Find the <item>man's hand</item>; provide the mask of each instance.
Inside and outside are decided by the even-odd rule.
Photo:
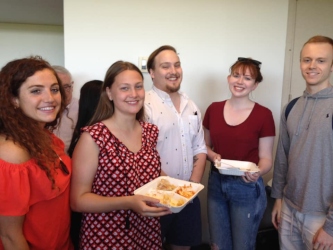
[[[313,239],[313,242],[314,250],[333,250],[333,237],[324,231],[323,228],[320,228],[315,235]]]
[[[278,229],[279,223],[280,225],[281,215],[282,203],[282,199],[276,199],[272,212],[272,222],[275,228]]]

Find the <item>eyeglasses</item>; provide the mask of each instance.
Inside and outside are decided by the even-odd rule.
[[[65,91],[67,91],[71,90],[73,86],[73,82],[72,82],[68,84],[63,84],[63,87]]]
[[[250,58],[238,57],[238,61],[243,62],[250,62],[254,64],[260,68],[261,63],[262,64],[261,62]]]

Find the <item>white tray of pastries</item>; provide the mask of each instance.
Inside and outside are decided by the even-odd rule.
[[[198,195],[198,194],[204,187],[202,184],[185,181],[166,176],[160,176],[152,181],[137,189],[134,192],[135,195],[143,195],[152,197],[160,200],[158,206],[165,206],[170,208],[173,213],[177,213],[181,211],[190,201]]]
[[[223,159],[219,161],[217,159],[214,164],[220,173],[221,174],[227,175],[242,176],[247,172],[254,173],[261,171],[260,170],[256,164],[251,162],[246,161],[242,161],[230,160]]]

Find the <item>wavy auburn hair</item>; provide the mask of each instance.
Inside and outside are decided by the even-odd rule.
[[[55,182],[53,176],[53,171],[55,167],[55,162],[59,162],[58,157],[52,147],[51,131],[56,124],[58,119],[65,108],[65,93],[63,87],[59,84],[59,88],[62,97],[60,110],[54,122],[45,124],[45,129],[41,129],[39,123],[35,120],[25,115],[20,108],[17,108],[14,104],[14,99],[19,97],[21,87],[28,78],[34,75],[37,71],[41,71],[47,69],[53,73],[57,80],[60,83],[60,80],[55,72],[48,62],[37,56],[15,60],[10,62],[1,69],[0,74],[0,133],[4,135],[7,139],[11,140],[27,150],[31,157],[36,161],[39,166],[46,174],[52,183],[52,187],[55,188]]]

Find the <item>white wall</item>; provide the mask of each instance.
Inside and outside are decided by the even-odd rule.
[[[72,72],[75,82],[74,95],[79,98],[79,89],[87,81],[93,79],[103,79],[107,68],[114,62],[121,59],[137,64],[139,56],[147,56],[158,47],[165,44],[169,44],[175,47],[179,52],[184,73],[182,88],[198,105],[203,114],[211,102],[225,99],[230,96],[226,80],[230,65],[239,57],[250,57],[262,61],[262,71],[264,80],[257,89],[254,94],[256,101],[272,110],[277,128],[279,122],[287,28],[288,6],[288,0],[233,0],[201,0],[181,1],[177,0],[161,1],[143,0],[139,1],[133,0],[116,1],[112,0],[87,1],[73,0],[64,0],[64,9],[65,66]],[[203,205],[202,217],[204,221],[203,240],[207,242],[208,238],[205,199],[207,188],[200,195]],[[145,72],[145,83],[146,89],[150,89],[152,84],[150,77]],[[205,174],[204,182],[206,186],[208,168]],[[266,181],[270,178],[271,173],[265,177]]]
[[[17,59],[34,55],[39,55],[52,64],[60,65],[64,65],[64,37],[63,26],[45,25],[16,24],[7,23],[0,23],[0,69],[8,62]]]
[[[228,98],[229,94],[226,79],[230,65],[240,56],[253,58],[262,61],[262,71],[264,80],[254,93],[254,100],[272,109],[277,129],[279,122],[287,30],[288,0],[204,0],[179,1],[127,0],[120,1],[110,0],[91,1],[64,0],[64,31],[62,26],[14,24],[0,23],[0,68],[10,60],[36,54],[41,55],[52,64],[64,65],[72,72],[75,82],[74,95],[79,98],[79,89],[87,81],[93,79],[103,79],[107,68],[117,60],[126,60],[137,64],[139,56],[148,56],[156,48],[165,44],[174,45],[180,54],[184,75],[182,89],[197,103],[203,114],[210,103]],[[208,242],[208,234],[205,198],[207,188],[200,195],[203,207],[202,216],[204,222],[203,233],[203,241]],[[152,84],[150,77],[145,73],[145,88],[149,90]],[[203,183],[207,184],[207,167]],[[272,174],[268,174],[265,179],[269,179]]]
[[[148,56],[153,50],[162,45],[167,44],[174,45],[180,54],[184,75],[182,89],[196,102],[203,113],[211,102],[225,99],[230,96],[226,80],[231,64],[240,56],[253,58],[262,61],[262,71],[264,80],[254,93],[254,100],[271,109],[277,126],[279,119],[282,89],[284,60],[287,28],[288,0],[277,1],[273,0],[237,0],[233,1],[225,0],[197,0],[187,1],[169,0],[168,2],[145,0],[138,1],[132,0],[117,1],[113,0],[88,1],[72,0],[65,0],[64,9],[65,66],[72,72],[75,82],[74,95],[79,98],[79,89],[85,82],[94,78],[102,80],[107,69],[116,60],[125,60],[138,64],[138,56]],[[145,88],[149,90],[152,84],[149,74],[145,73]]]

